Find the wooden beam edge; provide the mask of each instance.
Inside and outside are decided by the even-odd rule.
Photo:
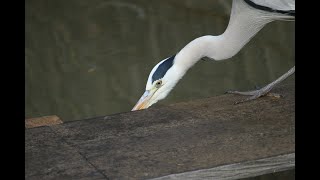
[[[153,180],[174,180],[178,179],[191,180],[217,179],[222,180],[230,180],[244,178],[253,177],[266,174],[278,172],[287,170],[294,169],[295,165],[295,152],[290,154],[282,155],[278,156],[255,160],[226,165],[214,167],[215,168],[196,170],[197,171],[192,171],[176,174],[172,174],[165,176],[151,179]]]

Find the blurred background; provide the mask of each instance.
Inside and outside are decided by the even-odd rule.
[[[130,111],[144,91],[146,82],[149,74],[154,65],[160,61],[176,53],[188,43],[199,36],[208,35],[218,35],[224,32],[228,24],[232,0],[160,0],[92,0],[88,1],[68,0],[26,0],[25,6],[25,117],[29,118],[50,115],[57,115],[64,121],[83,119]],[[192,68],[188,72],[167,97],[153,106],[159,106],[179,102],[219,95],[228,90],[252,90],[257,86],[262,87],[274,80],[289,70],[295,63],[295,22],[272,22],[263,29],[234,57],[225,61],[200,61]]]

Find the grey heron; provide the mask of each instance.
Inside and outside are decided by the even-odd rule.
[[[194,64],[204,57],[217,61],[227,59],[237,54],[242,48],[248,42],[267,24],[273,21],[278,20],[295,21],[295,0],[233,0],[232,5],[229,23],[223,34],[217,36],[209,35],[202,36],[195,39],[189,43],[176,54],[161,61],[153,67],[149,75],[144,93],[132,110],[133,111],[147,108],[160,100],[165,98],[177,83]],[[227,93],[246,95],[250,96],[250,97],[239,102],[243,102],[256,99],[267,94],[274,86],[282,81],[295,72],[295,66],[286,73],[271,83],[261,89],[247,92],[233,91],[227,91]]]

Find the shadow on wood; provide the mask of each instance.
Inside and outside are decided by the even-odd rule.
[[[270,97],[264,97],[254,101],[236,105],[232,104],[244,96],[224,95],[188,102],[179,103],[161,107],[152,107],[146,110],[116,114],[104,117],[68,122],[62,124],[45,127],[38,127],[25,130],[25,179],[148,179],[152,178],[167,179],[181,178],[186,179],[203,179],[210,177],[229,179],[234,179],[247,177],[294,168],[295,136],[295,102],[294,79],[293,76],[272,91],[284,95],[279,99],[274,99]],[[237,176],[234,172],[241,169]],[[230,170],[223,173],[226,168]]]

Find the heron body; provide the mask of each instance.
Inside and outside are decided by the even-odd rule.
[[[295,20],[295,0],[233,0],[229,23],[223,34],[217,36],[209,35],[202,36],[195,39],[189,43],[176,54],[161,61],[153,68],[149,75],[146,86],[146,91],[132,110],[138,110],[147,108],[158,101],[165,98],[178,82],[192,66],[202,58],[206,57],[216,61],[228,59],[237,54],[242,48],[248,42],[268,23],[277,20]]]

